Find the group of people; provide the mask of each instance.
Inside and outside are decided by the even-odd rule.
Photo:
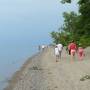
[[[66,50],[67,50],[69,55],[71,56],[71,59],[73,62],[76,52],[78,55],[79,60],[83,60],[84,56],[85,56],[84,49],[79,43],[79,46],[77,46],[77,45],[74,41],[73,39],[68,45]],[[63,45],[61,44],[57,44],[55,47],[55,51],[56,59],[56,63],[59,59],[60,58],[61,60],[61,54],[63,49]]]
[[[39,45],[38,48],[39,51],[42,51],[46,48],[48,48],[48,46],[43,44],[44,45]]]

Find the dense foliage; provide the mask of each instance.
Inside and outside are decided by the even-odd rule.
[[[90,46],[90,0],[79,0],[78,5],[79,3],[79,11],[78,15],[74,12],[69,12],[71,13],[64,12],[63,15],[64,19],[64,23],[62,27],[56,32],[55,31],[51,32],[51,35],[53,39],[54,44],[55,43],[59,43],[60,42],[64,44],[65,45],[67,45],[72,39],[76,41],[78,45],[79,43],[82,44],[84,47],[89,46]],[[62,3],[71,3],[71,0],[62,0]]]

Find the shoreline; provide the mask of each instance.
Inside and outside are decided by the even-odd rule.
[[[77,56],[76,59],[72,62],[70,61],[70,57],[67,53],[65,49],[63,49],[62,55],[62,59],[58,62],[56,63],[55,59],[54,50],[53,48],[49,48],[40,53],[38,53],[34,55],[26,61],[18,71],[14,74],[9,82],[9,85],[3,90],[73,90],[71,89],[76,90],[89,90],[90,88],[90,79],[85,79],[85,81],[81,81],[86,75],[90,76],[90,71],[89,73],[90,67],[90,47],[86,49],[85,48],[86,56],[83,61],[78,60]]]
[[[13,74],[10,79],[11,80],[6,81],[8,82],[8,85],[3,89],[6,90],[12,90],[15,85],[18,81],[22,79],[21,76],[26,68],[27,68],[27,66],[31,64],[32,60],[35,60],[33,59],[40,57],[38,56],[42,54],[42,52],[38,52],[34,54],[25,61],[24,64],[22,64],[20,68],[15,72]]]

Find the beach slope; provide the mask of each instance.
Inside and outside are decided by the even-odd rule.
[[[7,90],[90,90],[90,48],[87,48],[86,51],[86,56],[84,60],[83,61],[79,61],[76,57],[76,60],[74,61],[70,61],[70,57],[64,49],[62,55],[62,59],[57,62],[55,60],[54,49],[50,47],[50,48],[47,49],[43,51],[37,55],[32,58],[31,58],[22,66],[20,70],[15,73],[11,79],[8,86],[4,89]]]

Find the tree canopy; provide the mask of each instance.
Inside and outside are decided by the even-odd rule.
[[[69,13],[68,12],[64,12],[63,15],[64,19],[64,23],[62,27],[59,29],[62,29],[56,32],[54,30],[51,34],[52,39],[53,37],[54,43],[58,43],[60,42],[64,44],[65,45],[67,45],[69,41],[73,40],[72,39],[76,41],[77,43],[81,43],[84,47],[90,46],[90,0],[80,0],[78,1],[79,9],[78,13],[77,15],[74,11]],[[71,3],[71,0],[62,0],[61,2],[64,4],[65,3]],[[56,37],[57,36],[59,37]]]

